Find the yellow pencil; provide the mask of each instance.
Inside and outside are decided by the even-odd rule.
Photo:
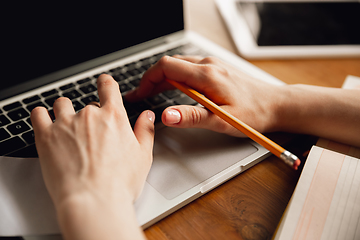
[[[165,79],[170,83],[177,88],[192,98],[218,116],[246,135],[253,140],[261,145],[267,149],[272,153],[281,159],[287,164],[291,166],[296,170],[300,164],[298,157],[286,150],[257,131],[246,124],[234,116],[224,110],[206,97],[195,90],[189,87],[182,83],[177,82],[169,79]]]

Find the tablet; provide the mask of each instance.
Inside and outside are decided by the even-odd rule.
[[[264,58],[334,57],[360,57],[360,1],[356,0],[351,1],[317,0],[298,0],[294,1],[272,0],[263,1],[253,0],[216,0],[217,5],[227,25],[240,54],[249,59]]]

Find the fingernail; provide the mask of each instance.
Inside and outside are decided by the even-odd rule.
[[[147,114],[148,119],[149,119],[153,124],[155,120],[155,116],[154,112],[150,111],[148,111]]]
[[[174,109],[168,109],[166,112],[165,119],[167,124],[175,124],[179,123],[181,119],[181,115],[180,112]]]

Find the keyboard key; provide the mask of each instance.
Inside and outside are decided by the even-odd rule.
[[[34,144],[27,146],[16,151],[12,152],[9,154],[6,155],[10,157],[25,158],[37,158],[38,156],[37,150],[36,149],[36,145]]]
[[[120,84],[119,83],[120,92],[123,93],[128,91],[131,90],[131,87],[128,85],[124,83]]]
[[[178,105],[196,105],[197,103],[196,101],[191,98],[187,96],[183,97],[175,99],[174,98],[174,103]]]
[[[33,131],[31,131],[24,133],[23,135],[22,133],[22,138],[29,144],[31,144],[35,142],[35,138],[34,133]]]
[[[65,93],[63,93],[63,96],[69,98],[71,100],[72,100],[81,96],[81,95],[77,90],[73,90]]]
[[[26,98],[22,100],[24,102],[22,103],[28,104],[34,102],[41,99],[40,98],[38,95],[36,95],[28,98]]]
[[[181,54],[182,52],[181,47],[176,47],[178,48],[171,49],[165,53],[168,55],[171,56],[178,54]]]
[[[26,119],[26,121],[31,127],[32,125],[32,123],[30,117]]]
[[[132,70],[136,68],[136,63],[132,62],[133,63],[129,63],[125,65],[125,66],[127,70],[127,71]]]
[[[45,100],[45,102],[46,102],[48,106],[53,107],[53,105],[56,100],[57,99],[61,96],[58,95],[56,95],[52,97]]]
[[[5,125],[11,122],[10,121],[5,115],[4,115],[0,115],[0,127]]]
[[[130,81],[130,82],[133,86],[138,87],[140,84],[141,80],[142,79],[138,77]]]
[[[144,58],[140,60],[139,59],[139,63],[140,63],[143,68],[145,66],[143,65],[150,64],[152,63],[151,58],[152,57],[146,57],[148,58]]]
[[[45,92],[42,93],[41,96],[46,97],[53,95],[58,93],[58,90],[55,89]]]
[[[24,121],[20,121],[18,122],[17,122],[7,126],[7,130],[14,135],[15,135],[19,134],[28,130],[30,130],[30,128]]]
[[[89,84],[83,87],[80,87],[80,90],[86,94],[93,92],[97,90],[97,87],[92,84]]]
[[[60,86],[60,90],[64,91],[71,88],[75,87],[76,86],[72,83],[70,83],[65,85],[61,87]]]
[[[118,67],[114,68],[108,71],[112,73],[119,72],[121,71],[122,67]]]
[[[145,102],[144,101],[136,102],[128,102],[124,97],[123,99],[123,103],[126,110],[129,118],[137,118],[139,114],[143,111],[147,109],[151,109],[151,106]]]
[[[39,106],[47,108],[43,102],[38,102],[27,106],[27,110],[30,112],[35,108]]]
[[[76,112],[80,110],[84,107],[84,105],[78,101],[74,100],[76,101],[72,101],[72,103],[73,107]]]
[[[144,63],[142,66],[142,67],[144,70],[148,70],[152,65],[151,63]]]
[[[158,60],[161,60],[159,59],[165,55],[164,53],[160,53],[153,56],[153,57],[157,63]]]
[[[19,108],[19,109],[14,110],[8,113],[8,117],[9,117],[14,121],[16,121],[29,116],[29,113],[24,109],[23,108]]]
[[[80,85],[88,82],[91,81],[91,78],[87,78],[77,81],[77,85],[78,83]]]
[[[181,91],[177,89],[173,90],[168,90],[163,92],[163,96],[164,95],[170,99],[171,99],[180,95],[181,93]]]
[[[146,110],[151,109],[151,106],[144,101],[140,101],[140,102],[133,103],[135,104],[133,106],[135,110],[141,113],[142,111]]]
[[[129,102],[123,97],[122,99],[124,107],[126,110],[127,111],[131,111],[133,110],[131,109],[136,110],[135,107],[138,103],[139,102]]]
[[[127,74],[117,73],[119,74],[114,74],[113,77],[115,81],[119,82],[123,81],[129,77],[129,75]]]
[[[154,64],[159,60],[155,57],[153,56],[149,58],[149,62],[152,64]]]
[[[22,147],[26,146],[25,142],[23,141],[18,137],[13,137],[15,138],[11,138],[2,142],[0,142],[0,156],[2,156],[6,154],[14,151]]]
[[[141,72],[137,69],[131,69],[133,70],[128,70],[127,72],[130,76],[134,76],[140,74]]]
[[[143,58],[138,61],[142,63],[142,65],[143,65],[150,62],[150,58],[152,57],[145,57],[147,58]]]
[[[108,74],[106,72],[102,72],[102,73],[94,75],[93,77],[96,79],[102,74]]]
[[[4,140],[11,137],[11,136],[5,129],[1,128],[0,131],[0,141]]]
[[[89,104],[91,102],[98,102],[99,100],[95,95],[91,95],[89,96],[81,99],[81,100],[85,105]]]
[[[127,112],[127,114],[129,118],[135,116],[139,115],[139,112],[133,107],[138,103],[130,103],[125,100],[123,100],[123,103],[125,108]]]
[[[124,73],[122,74],[126,73],[127,67],[123,66],[121,66],[110,70],[111,73],[113,74],[117,74]]]
[[[191,44],[187,44],[181,47],[181,53],[184,55],[199,55],[199,51],[199,50],[200,49],[195,46]],[[204,55],[202,54],[200,54],[200,55]]]
[[[53,109],[52,109],[48,111],[50,117],[54,122],[55,118],[55,115]]]
[[[157,106],[167,101],[165,100],[167,99],[165,99],[159,95],[154,95],[156,96],[153,96],[147,99],[153,106]]]
[[[6,111],[9,111],[17,108],[22,106],[20,102],[17,101],[17,102],[12,103],[5,106],[2,108]]]

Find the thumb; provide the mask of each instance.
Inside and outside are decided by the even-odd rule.
[[[165,109],[162,115],[162,122],[166,125],[171,127],[184,128],[202,128],[220,132],[223,130],[223,126],[224,122],[214,114],[203,107],[182,105],[169,107]]]
[[[134,129],[134,133],[136,137],[140,144],[141,145],[150,151],[152,151],[153,147],[155,131],[154,133],[154,126],[155,116],[154,112],[150,111],[151,110],[146,110],[140,114],[135,124]]]

